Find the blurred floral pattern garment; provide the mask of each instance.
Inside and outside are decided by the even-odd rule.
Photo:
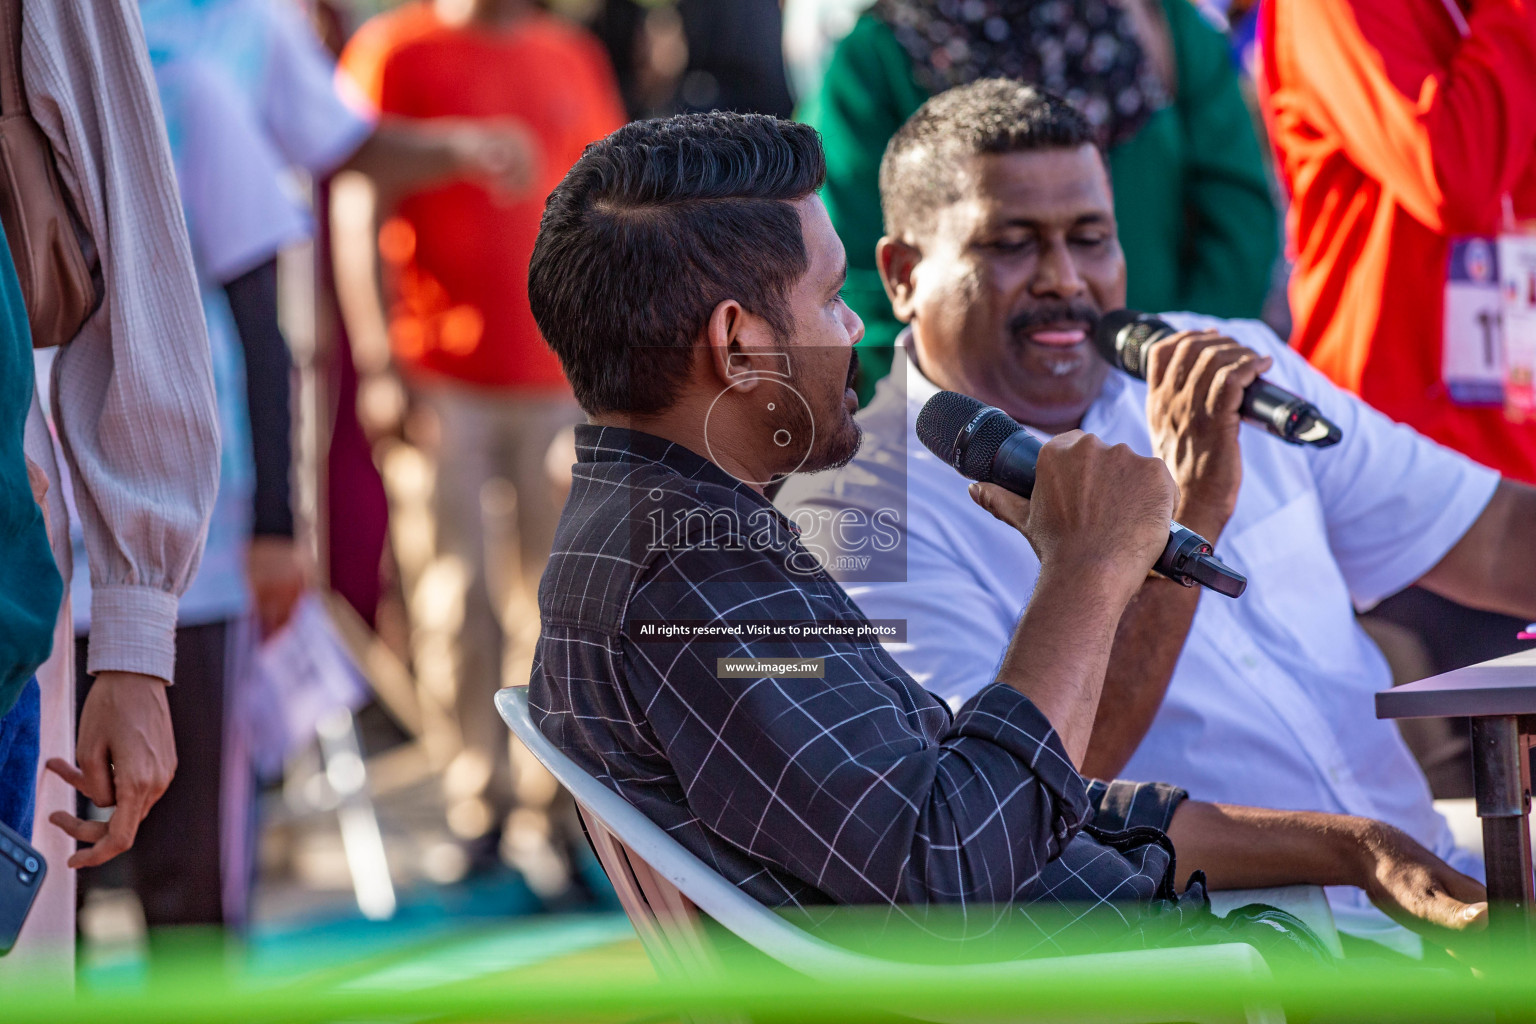
[[[1135,34],[1129,14],[1113,0],[878,0],[871,12],[888,26],[914,63],[914,74],[924,87],[934,93],[986,77],[1007,77],[1042,86],[1063,96],[1080,109],[1101,134],[1100,142],[1108,147],[1131,137],[1169,98]]]

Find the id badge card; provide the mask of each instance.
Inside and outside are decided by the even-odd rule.
[[[1502,334],[1503,300],[1499,270],[1499,242],[1494,237],[1464,236],[1453,239],[1448,261],[1444,299],[1442,380],[1452,400],[1462,406],[1504,406],[1505,363]]]
[[[1502,284],[1502,302],[1504,357],[1504,404],[1507,417],[1514,422],[1536,421],[1536,234],[1507,232],[1499,237],[1497,258]]]

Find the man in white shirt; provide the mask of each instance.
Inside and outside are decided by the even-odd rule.
[[[1396,824],[1466,872],[1481,874],[1479,859],[1456,849],[1420,770],[1392,723],[1375,719],[1372,695],[1392,684],[1385,662],[1352,613],[1414,582],[1467,604],[1532,617],[1536,608],[1536,493],[1392,423],[1321,377],[1260,323],[1179,314],[1164,316],[1182,332],[1151,350],[1149,385],[1112,370],[1092,349],[1091,331],[1101,313],[1124,307],[1126,277],[1105,163],[1085,122],[1067,103],[1013,82],[991,79],[931,99],[892,140],[881,169],[886,226],[877,264],[905,333],[906,373],[893,373],[860,418],[868,439],[856,460],[836,474],[793,479],[778,498],[871,620],[906,619],[905,641],[889,645],[903,667],[955,705],[992,680],[998,657],[1036,583],[1040,562],[1014,531],[969,497],[967,481],[923,448],[912,429],[922,404],[939,388],[971,394],[1043,435],[1081,429],[1165,460],[1181,488],[1174,518],[1214,542],[1221,557],[1249,577],[1248,591],[1235,601],[1150,577],[1121,621],[1083,772],[1089,776],[1171,780],[1204,800],[1366,815]],[[1290,446],[1238,420],[1242,389],[1260,374],[1310,399],[1343,430],[1344,441],[1329,450]],[[1343,891],[1332,895],[1342,927],[1386,931],[1387,920]]]

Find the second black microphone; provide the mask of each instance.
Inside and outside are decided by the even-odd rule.
[[[940,391],[924,404],[915,426],[919,438],[932,453],[970,479],[996,484],[1027,498],[1032,493],[1040,442],[1003,411],[956,392]],[[1246,578],[1217,559],[1209,542],[1176,522],[1170,522],[1170,537],[1153,570],[1185,586],[1199,584],[1225,596],[1238,597],[1246,587]]]
[[[1260,378],[1245,388],[1240,413],[1242,417],[1262,427],[1271,434],[1289,443],[1324,448],[1338,443],[1342,438],[1342,431],[1307,400]],[[1177,329],[1155,316],[1126,309],[1104,314],[1094,331],[1095,346],[1106,361],[1137,379],[1145,380],[1147,373],[1145,351],[1151,344],[1178,333]]]

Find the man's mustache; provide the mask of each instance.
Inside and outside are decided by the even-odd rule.
[[[850,349],[850,363],[845,385],[848,389],[853,387],[860,368],[860,361],[857,348]]]
[[[1009,320],[1008,327],[1011,332],[1016,333],[1063,322],[1081,322],[1086,324],[1091,335],[1101,318],[1101,312],[1087,303],[1069,302],[1044,304],[1021,312]]]

